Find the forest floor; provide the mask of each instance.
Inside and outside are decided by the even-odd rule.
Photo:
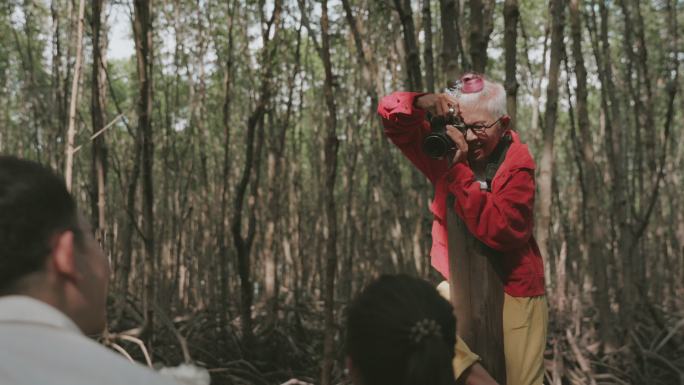
[[[162,315],[153,335],[153,352],[145,352],[135,340],[140,333],[138,326],[141,316],[129,305],[118,323],[110,326],[110,337],[135,360],[146,363],[145,355],[149,354],[154,366],[174,366],[186,361],[209,370],[213,385],[231,384],[270,385],[284,384],[293,385],[319,383],[323,333],[322,303],[314,302],[305,306],[280,306],[276,317],[262,304],[254,307],[255,342],[251,348],[244,347],[239,333],[240,319],[234,318],[222,329],[217,309],[203,309],[193,313],[171,319]],[[684,385],[684,311],[667,312],[658,305],[649,305],[642,309],[629,331],[618,331],[621,336],[620,343],[611,348],[596,339],[596,333],[587,324],[588,318],[567,327],[551,312],[545,359],[545,384],[589,384],[593,385],[620,384]],[[344,330],[339,324],[337,361],[334,371],[335,384],[351,384],[344,370]],[[120,338],[127,334],[134,338]]]

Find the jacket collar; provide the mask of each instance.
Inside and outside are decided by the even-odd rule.
[[[63,313],[49,304],[28,296],[18,295],[0,296],[0,326],[4,324],[29,324],[60,329],[70,332],[81,334],[82,333],[75,323]]]
[[[493,182],[499,177],[508,172],[520,169],[527,169],[534,170],[536,166],[526,144],[521,143],[518,133],[514,131],[510,130],[506,133],[511,135],[512,142],[507,152],[504,160],[497,171],[494,177]],[[446,212],[447,208],[446,199],[448,194],[445,179],[446,173],[437,181],[435,188],[435,194],[433,200],[430,205],[430,210],[440,221],[446,221]]]
[[[512,141],[511,146],[510,146],[505,159],[500,168],[499,171],[510,171],[518,169],[527,169],[534,170],[536,169],[536,165],[531,155],[527,145],[522,143],[517,132],[510,130],[507,132],[511,135]]]

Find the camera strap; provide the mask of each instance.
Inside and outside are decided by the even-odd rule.
[[[505,160],[506,154],[512,142],[512,137],[508,134],[502,137],[497,146],[488,159],[492,160],[487,165],[485,169],[485,181],[487,186],[486,189],[487,191],[491,192],[492,181],[496,173],[503,162]]]

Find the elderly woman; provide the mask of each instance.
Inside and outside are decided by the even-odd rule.
[[[544,270],[539,249],[533,235],[533,212],[535,189],[534,171],[535,164],[527,147],[510,127],[510,118],[507,114],[505,90],[502,85],[488,80],[478,74],[466,74],[460,80],[457,92],[449,94],[432,94],[408,92],[396,92],[382,99],[378,108],[387,136],[402,152],[434,185],[435,195],[430,208],[434,215],[432,234],[431,265],[447,279],[449,275],[447,223],[448,195],[455,196],[452,208],[463,221],[472,235],[501,256],[503,286],[505,291],[503,325],[507,383],[516,385],[543,384],[543,353],[545,345],[547,322],[547,307],[544,285]],[[423,140],[432,133],[430,124],[426,119],[426,112],[438,117],[458,117],[463,123],[460,127],[446,126],[446,138],[452,150],[439,160],[427,155]],[[478,363],[479,358],[459,340],[454,364],[456,375],[466,383],[493,383]],[[448,293],[447,285],[444,281],[439,287]]]

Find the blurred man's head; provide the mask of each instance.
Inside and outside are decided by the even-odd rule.
[[[469,73],[462,76],[462,92],[458,98],[460,111],[465,123],[475,128],[467,131],[466,138],[468,144],[470,162],[482,162],[493,152],[509,125],[510,118],[507,114],[506,92],[502,85],[488,80],[481,75]]]
[[[96,333],[103,330],[105,319],[106,296],[109,271],[108,262],[94,237],[86,219],[79,214],[74,200],[67,190],[62,178],[47,168],[36,163],[6,156],[0,156],[0,295],[20,294],[30,296],[43,301],[59,309],[72,319],[84,333]]]

